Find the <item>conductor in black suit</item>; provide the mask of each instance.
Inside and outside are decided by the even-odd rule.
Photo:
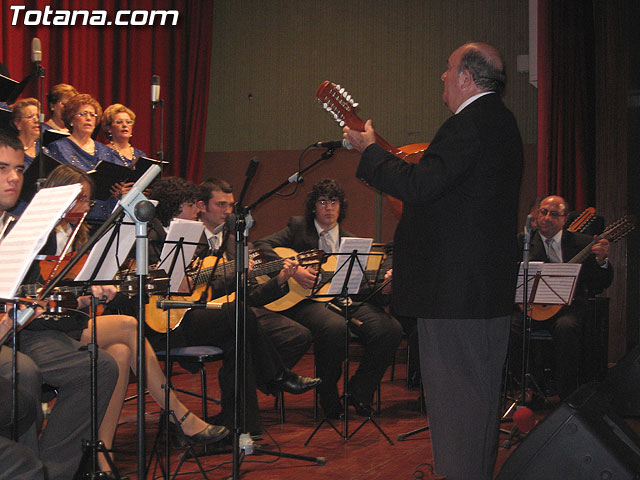
[[[418,164],[408,164],[376,145],[372,122],[367,120],[364,133],[344,128],[344,136],[362,155],[356,174],[360,179],[404,202],[403,213],[395,233],[393,267],[393,309],[399,314],[418,318],[422,378],[425,390],[436,471],[448,479],[492,479],[498,443],[501,372],[506,355],[516,280],[517,247],[516,240],[518,198],[523,164],[522,142],[515,118],[500,99],[505,80],[503,62],[496,48],[485,43],[466,43],[454,51],[441,78],[444,84],[443,101],[454,114],[441,126]]]
[[[591,247],[591,253],[582,264],[572,303],[547,320],[532,322],[532,330],[546,329],[551,333],[553,338],[555,393],[563,400],[578,387],[578,373],[581,350],[581,342],[584,323],[587,317],[588,307],[587,298],[601,292],[611,284],[613,277],[613,269],[608,259],[609,243],[607,239],[601,239]],[[536,217],[537,230],[531,238],[530,255],[531,261],[558,262],[568,262],[592,242],[593,236],[564,230],[569,210],[566,201],[560,196],[548,196],[541,201]],[[514,346],[522,345],[518,338],[522,331],[522,314],[514,315]],[[512,358],[518,360],[517,352]]]

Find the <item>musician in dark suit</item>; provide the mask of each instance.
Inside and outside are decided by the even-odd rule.
[[[327,252],[337,252],[341,238],[354,236],[340,227],[340,223],[345,217],[347,205],[343,188],[334,180],[324,179],[315,184],[307,197],[305,217],[291,217],[286,228],[255,242],[256,248],[262,248],[267,258],[279,258],[273,249],[277,247],[285,247],[300,252],[319,248]],[[361,340],[365,347],[362,360],[349,382],[349,400],[360,416],[372,416],[371,401],[378,384],[392,360],[401,339],[402,328],[398,322],[379,307],[370,303],[362,303],[349,309],[354,312],[349,327]],[[314,348],[317,373],[323,382],[318,388],[319,398],[325,414],[328,418],[338,418],[342,409],[339,400],[337,383],[341,375],[341,365],[345,355],[344,341],[345,333],[345,321],[340,309],[327,308],[326,303],[305,299],[281,313],[302,324],[311,331],[315,344]],[[318,273],[311,268],[299,268],[292,277],[305,288],[313,288]]]
[[[563,308],[555,315],[544,321],[532,321],[532,330],[547,330],[553,335],[554,367],[553,366],[555,389],[560,399],[564,399],[577,388],[583,326],[586,319],[588,306],[587,299],[601,292],[611,284],[613,277],[613,268],[608,260],[609,242],[603,238],[591,247],[591,252],[582,265],[573,301],[570,305]],[[567,203],[561,196],[548,196],[541,201],[536,217],[537,231],[531,236],[530,261],[568,262],[593,241],[593,236],[572,232],[564,229],[569,211]],[[522,323],[522,314],[516,314],[513,321],[514,347],[521,345]],[[511,357],[517,362],[518,358],[517,347]],[[521,235],[519,243],[522,247],[523,239]]]
[[[267,394],[282,390],[296,395],[314,388],[320,383],[320,379],[301,376],[289,370],[268,336],[264,334],[252,309],[248,307],[246,320],[247,352],[247,373],[245,402],[239,402],[240,411],[239,418],[243,418],[242,409],[246,403],[246,422],[243,432],[260,433],[262,428],[259,414],[256,386]],[[224,350],[224,356],[219,375],[222,400],[222,409],[215,422],[234,428],[234,411],[235,331],[235,311],[233,302],[227,302],[218,310],[191,309],[186,312],[180,324],[171,333],[170,340],[173,347],[207,345],[217,346]],[[160,250],[166,236],[165,229],[173,218],[196,220],[198,211],[196,204],[201,190],[193,183],[178,177],[164,177],[153,182],[149,197],[159,201],[156,213],[160,222],[154,222],[150,227],[149,239],[154,238]],[[298,265],[287,260],[278,276],[263,284],[250,288],[247,294],[248,306],[260,305],[270,302],[282,296],[286,290],[286,282]],[[214,292],[232,293],[235,289],[235,277],[230,274],[214,280],[212,288]],[[146,328],[147,336],[155,349],[164,349],[165,335]]]
[[[44,465],[47,479],[67,479],[77,468],[82,456],[82,441],[90,438],[91,421],[87,406],[91,400],[90,377],[90,358],[87,352],[81,350],[81,344],[61,331],[47,330],[37,331],[26,328],[19,333],[19,350],[31,359],[40,372],[43,381],[57,388],[58,392],[54,406],[39,440],[40,459]],[[20,141],[0,131],[0,218],[4,221],[7,209],[11,208],[17,200],[23,183],[24,161],[24,150]],[[100,350],[97,360],[97,385],[99,392],[97,418],[101,423],[118,376],[118,370],[114,359],[105,350]]]
[[[205,226],[204,232],[209,246],[204,252],[200,252],[200,256],[216,256],[222,248],[223,258],[227,260],[235,260],[235,248],[234,235],[224,227],[228,216],[232,211],[235,202],[232,185],[222,179],[210,178],[199,185],[200,195],[198,206],[200,211],[199,218]],[[312,337],[310,331],[300,324],[281,314],[258,307],[251,307],[254,313],[262,331],[270,338],[285,366],[291,370],[309,349],[312,343]],[[287,285],[282,286],[288,290]]]
[[[36,413],[40,406],[39,402],[31,396],[19,390],[17,395],[18,411],[18,418],[14,420],[12,416],[12,385],[11,381],[0,375],[0,468],[3,478],[44,479],[44,468],[35,451],[17,443],[11,440],[11,429],[15,420],[18,435],[24,435],[27,430],[31,429],[36,419]],[[0,368],[5,366],[4,362],[0,362]],[[0,349],[4,349],[1,345]]]
[[[516,237],[518,200],[523,161],[522,142],[515,118],[500,99],[505,80],[503,62],[496,48],[484,43],[466,43],[454,51],[441,78],[444,84],[443,101],[454,114],[441,126],[418,164],[407,163],[377,146],[371,120],[367,121],[363,133],[344,127],[344,137],[362,154],[356,175],[369,184],[403,201],[403,213],[395,233],[394,243],[392,304],[398,314],[417,317],[420,342],[421,370],[426,397],[436,471],[450,479],[492,479],[498,444],[501,373],[506,356],[516,280]]]

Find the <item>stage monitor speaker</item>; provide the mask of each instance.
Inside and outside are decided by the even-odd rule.
[[[610,369],[607,375],[603,390],[607,394],[616,414],[623,416],[640,416],[640,345],[634,348],[623,357],[614,367]]]
[[[533,429],[505,462],[495,480],[564,480],[573,479],[614,480],[640,479],[640,439],[622,419],[612,412],[604,394],[598,391],[594,387],[588,386],[577,391],[559,407]]]

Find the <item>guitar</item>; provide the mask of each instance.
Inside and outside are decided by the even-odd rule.
[[[285,310],[294,306],[302,300],[309,299],[319,302],[328,302],[337,297],[329,296],[308,298],[313,293],[320,295],[326,295],[330,287],[330,281],[333,277],[337,262],[337,256],[330,256],[325,263],[327,270],[320,268],[317,277],[316,285],[321,285],[326,282],[320,289],[316,291],[302,287],[297,281],[292,278],[288,279],[289,292],[279,299],[264,306],[266,309],[277,312]],[[379,268],[364,270],[365,278],[369,281],[374,281],[383,280],[384,274]],[[295,255],[295,251],[285,247],[277,247],[273,249],[278,255],[283,256]]]
[[[590,224],[594,220],[596,211],[595,207],[588,207],[570,224],[567,230],[573,232],[583,232]]]
[[[610,243],[614,243],[625,236],[635,228],[635,217],[631,215],[627,215],[612,224],[601,234],[594,239],[576,255],[566,263],[583,263],[591,253],[591,249],[595,243],[603,239],[607,239]],[[545,321],[557,314],[563,307],[563,305],[532,305],[532,310],[531,317],[537,321]]]
[[[69,311],[74,311],[77,307],[77,297],[86,294],[86,288],[82,286],[62,286],[54,288],[44,299],[37,296],[44,285],[40,283],[22,285],[19,290],[21,297],[17,298],[24,302],[30,302],[34,305],[44,310],[42,315],[56,317],[67,315]],[[169,278],[163,269],[149,270],[146,285],[146,293],[150,295],[162,291],[166,291],[169,285]],[[131,297],[138,294],[138,279],[136,275],[129,273],[117,273],[117,291]],[[13,331],[13,321],[8,316],[0,322],[0,346],[9,338]],[[18,323],[18,332],[36,318],[35,315]]]
[[[190,295],[180,299],[189,302],[195,302],[200,299],[204,290],[209,283],[209,279],[213,274],[215,279],[235,274],[235,261],[227,261],[221,259],[214,271],[216,257],[206,257],[202,262],[198,271],[189,274],[194,289]],[[268,262],[263,262],[263,253],[257,250],[252,259],[255,263],[253,268],[249,275],[249,279],[262,277],[281,270],[286,259],[297,260],[300,266],[307,266],[321,263],[324,259],[325,253],[321,250],[317,249],[284,257]],[[145,309],[145,321],[148,326],[159,333],[165,333],[167,329],[167,313],[161,309],[157,307],[156,303],[160,296],[155,298],[151,298]],[[178,327],[182,320],[186,309],[170,309],[169,314],[169,329],[173,330]],[[235,292],[212,300],[207,303],[227,303],[235,300]]]
[[[316,92],[316,97],[323,107],[334,119],[341,127],[347,126],[351,129],[363,132],[365,122],[354,112],[359,105],[344,88],[329,81],[324,81],[318,88]],[[394,147],[375,132],[376,143],[389,152],[396,156],[409,162],[416,163],[421,157],[423,153],[428,147],[429,143],[422,143],[412,144],[401,147]],[[400,218],[402,210],[402,201],[387,195],[393,211],[397,218]]]

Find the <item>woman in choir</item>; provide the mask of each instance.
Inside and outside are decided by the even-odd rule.
[[[62,115],[64,107],[70,98],[79,93],[72,85],[62,83],[53,86],[47,96],[48,105],[51,112],[51,118],[45,123],[46,127],[62,132],[69,133],[68,129],[65,125]]]
[[[103,115],[101,125],[104,132],[109,142],[107,146],[114,150],[123,164],[130,167],[134,165],[138,157],[147,155],[144,152],[132,146],[130,142],[131,139],[136,116],[132,110],[121,104],[117,103],[106,108]],[[133,183],[123,183],[121,182],[114,185],[111,192],[114,197],[119,198],[130,190]]]
[[[38,154],[40,149],[39,139],[40,131],[40,125],[38,119],[38,114],[40,110],[40,104],[38,100],[34,98],[26,98],[20,100],[13,104],[12,109],[12,121],[13,127],[17,130],[18,136],[23,145],[25,156],[25,171]]]
[[[94,140],[92,135],[102,116],[102,107],[90,94],[77,94],[69,99],[65,104],[62,116],[64,123],[71,133],[70,136],[51,143],[49,148],[53,157],[62,163],[71,164],[86,172],[94,169],[101,160],[113,163],[121,163],[114,151],[103,144]]]
[[[61,163],[73,165],[86,172],[93,170],[100,161],[122,164],[115,151],[103,144],[94,140],[92,135],[102,116],[102,107],[90,94],[77,94],[69,99],[65,104],[62,116],[64,122],[71,132],[69,136],[53,142],[49,145],[50,155]],[[105,200],[97,200],[87,217],[91,220],[103,221],[108,217],[116,203],[116,198],[112,198]]]
[[[134,112],[126,106],[117,103],[109,106],[105,110],[101,122],[102,128],[106,135],[109,141],[108,147],[112,148],[117,154],[124,165],[131,166],[138,157],[147,155],[143,152],[130,144],[136,116]]]
[[[97,335],[99,346],[111,354],[117,362],[119,369],[119,378],[99,429],[98,438],[103,441],[107,449],[111,448],[129,381],[129,370],[136,372],[137,346],[137,320],[133,317],[125,315],[103,315],[96,317]],[[203,444],[214,443],[224,438],[229,433],[225,427],[208,424],[190,411],[177,397],[172,389],[170,393],[170,407],[176,417],[171,419],[173,427],[182,443]],[[84,213],[90,209],[93,186],[91,180],[82,170],[70,165],[63,165],[56,168],[49,176],[44,186],[51,187],[78,183],[82,185],[82,193],[72,210],[73,213]],[[151,395],[161,408],[165,408],[165,395],[163,387],[166,383],[166,379],[155,354],[148,341],[145,341],[147,387]],[[76,333],[82,343],[89,344],[91,332],[91,320],[83,316],[76,320],[77,326],[71,325],[69,334]],[[110,301],[115,294],[115,288],[110,286],[102,286],[101,291]],[[57,255],[64,244],[63,239],[59,232],[67,230],[58,228],[56,232],[57,240]],[[78,234],[74,240],[74,248],[79,248],[86,239],[86,235]],[[78,308],[86,308],[90,302],[90,296],[78,298]],[[100,467],[104,471],[108,471],[109,467],[104,456],[99,456]]]

